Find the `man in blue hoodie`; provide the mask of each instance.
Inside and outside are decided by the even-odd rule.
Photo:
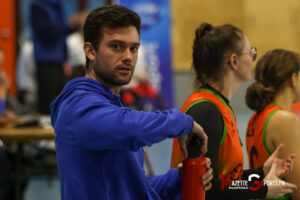
[[[51,105],[51,121],[56,133],[55,137],[57,160],[61,185],[61,200],[90,200],[102,199],[111,200],[141,200],[180,199],[181,187],[181,175],[179,169],[171,169],[165,175],[146,177],[143,168],[144,153],[143,148],[168,138],[180,137],[183,153],[187,155],[185,143],[189,134],[195,134],[202,138],[204,144],[201,150],[205,154],[207,147],[207,137],[202,129],[190,116],[182,114],[177,108],[165,111],[147,112],[131,110],[125,106],[119,94],[121,86],[129,83],[133,74],[138,54],[139,43],[140,19],[136,13],[124,7],[117,5],[99,7],[89,14],[84,25],[84,51],[87,59],[86,66],[86,76],[82,78],[77,78],[70,81],[61,93]],[[207,190],[210,189],[210,182],[212,175],[209,159],[207,162],[208,172],[203,175],[203,184]]]

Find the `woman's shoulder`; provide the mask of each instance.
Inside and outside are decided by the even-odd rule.
[[[291,123],[299,123],[299,119],[297,115],[294,113],[290,111],[284,110],[279,110],[271,117],[270,122],[273,122],[275,126],[277,124],[279,125],[286,122],[290,124]]]
[[[282,143],[282,144],[289,145],[295,141],[296,141],[300,140],[300,136],[299,132],[300,128],[300,121],[297,115],[296,114],[286,110],[279,110],[273,115],[272,116],[269,121],[266,128],[266,138],[269,148],[275,150],[278,145]]]
[[[267,128],[268,132],[271,131],[275,134],[278,133],[281,135],[282,132],[290,132],[290,133],[298,131],[300,127],[300,121],[298,116],[294,113],[290,111],[284,110],[279,110],[271,117],[268,123],[268,127]]]

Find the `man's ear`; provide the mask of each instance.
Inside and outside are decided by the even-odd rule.
[[[237,66],[238,61],[238,57],[236,53],[235,53],[231,54],[231,55],[229,59],[228,64],[233,70],[237,70],[238,68],[238,64]]]
[[[83,48],[84,51],[86,56],[90,61],[94,61],[96,56],[96,52],[93,46],[90,42],[85,42]]]

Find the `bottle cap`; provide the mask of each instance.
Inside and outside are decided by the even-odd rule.
[[[201,150],[202,142],[202,140],[197,136],[196,135],[192,136],[189,140],[188,138],[187,144],[188,156],[190,158],[198,158],[202,156]]]

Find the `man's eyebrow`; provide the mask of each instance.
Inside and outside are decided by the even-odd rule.
[[[126,42],[125,42],[121,40],[114,39],[114,40],[109,41],[109,44],[115,43],[119,44],[126,45]],[[139,42],[135,42],[130,45],[136,46],[140,46],[140,43]]]
[[[133,46],[138,46],[139,48],[140,44],[141,43],[133,43]]]

